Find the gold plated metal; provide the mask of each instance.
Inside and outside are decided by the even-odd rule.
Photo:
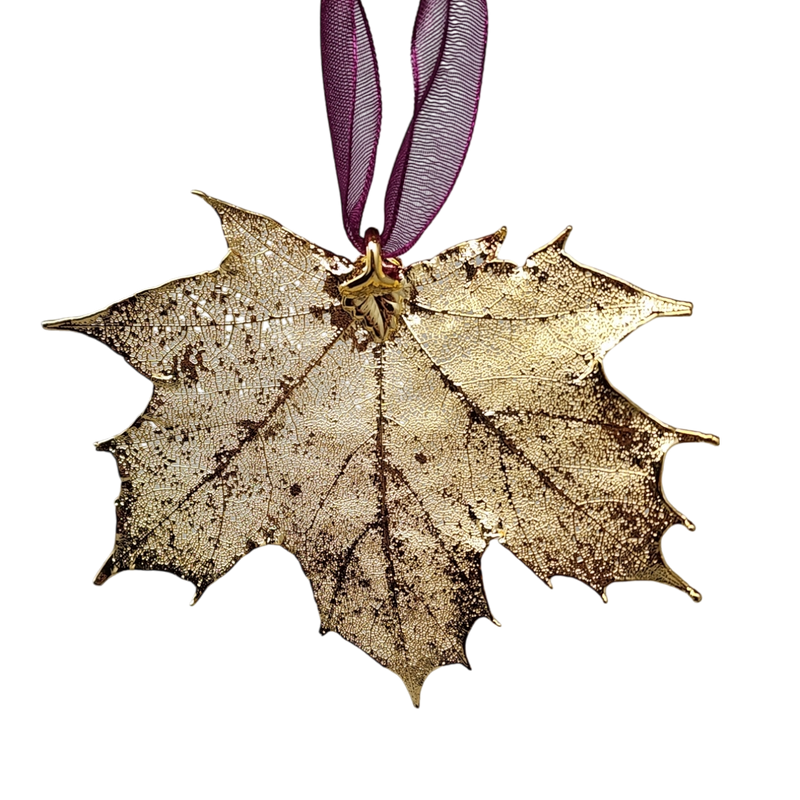
[[[365,237],[366,251],[365,255],[366,271],[371,277],[371,282],[388,289],[396,289],[400,287],[398,281],[386,277],[383,270],[383,262],[379,232],[373,227],[366,230]]]
[[[495,538],[551,587],[554,575],[577,578],[604,598],[611,582],[650,580],[678,588],[697,601],[701,595],[667,566],[661,548],[662,536],[674,523],[694,527],[665,497],[661,482],[666,451],[679,442],[719,442],[716,437],[672,427],[653,418],[609,384],[601,364],[606,353],[635,329],[656,317],[690,315],[692,305],[656,295],[574,261],[564,250],[569,228],[518,266],[497,256],[506,230],[459,245],[401,271],[397,263],[382,261],[378,239],[370,234],[366,256],[354,263],[300,238],[271,219],[204,196],[219,215],[230,252],[219,268],[132,296],[95,315],[49,323],[46,327],[79,331],[109,345],[155,384],[151,403],[128,430],[97,447],[115,455],[121,478],[114,550],[96,578],[97,584],[125,569],[165,570],[192,582],[200,595],[255,547],[274,543],[295,554],[312,586],[324,632],[334,631],[401,676],[415,704],[426,676],[442,664],[467,663],[465,644],[470,628],[480,616],[492,619],[481,579],[481,555]],[[674,373],[674,366],[652,364],[650,369]]]
[[[373,341],[379,343],[389,340],[397,332],[400,318],[405,309],[405,302],[408,296],[408,288],[404,280],[387,277],[384,272],[379,233],[375,228],[369,228],[365,233],[366,255],[356,261],[356,268],[363,266],[363,271],[356,277],[340,285],[339,289],[342,300],[342,307],[361,325],[369,332]],[[402,266],[399,260],[391,258],[390,263],[397,271]]]

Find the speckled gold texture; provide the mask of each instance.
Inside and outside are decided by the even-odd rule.
[[[122,434],[97,446],[115,455],[121,478],[115,546],[96,583],[127,569],[165,570],[193,582],[199,595],[253,548],[277,543],[296,555],[313,588],[324,632],[335,631],[402,677],[416,705],[426,676],[442,664],[466,663],[465,640],[476,618],[491,617],[481,579],[480,558],[492,538],[506,546],[546,583],[556,574],[578,578],[601,594],[612,581],[653,580],[679,588],[698,601],[701,596],[665,564],[659,543],[671,524],[692,524],[663,497],[661,474],[665,453],[677,442],[718,442],[717,437],[677,429],[656,420],[614,389],[603,374],[602,358],[620,340],[651,318],[691,314],[690,304],[660,297],[577,263],[563,251],[569,229],[518,266],[498,259],[505,231],[467,242],[394,273],[386,292],[361,294],[351,288],[364,269],[289,232],[275,221],[202,195],[219,214],[230,251],[219,269],[138,294],[92,316],[49,323],[47,327],[80,331],[109,345],[155,385],[146,411]]]

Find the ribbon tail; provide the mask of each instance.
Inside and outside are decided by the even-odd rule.
[[[412,43],[412,64],[415,86],[415,110],[394,165],[385,197],[385,225],[382,237],[383,252],[388,257],[400,256],[415,243],[438,213],[452,190],[465,159],[475,125],[481,88],[488,29],[488,12],[485,0],[422,0],[417,15]]]

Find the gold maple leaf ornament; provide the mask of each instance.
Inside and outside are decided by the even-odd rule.
[[[660,483],[666,450],[680,442],[719,442],[715,436],[675,429],[656,420],[610,386],[601,359],[620,340],[653,317],[691,314],[690,304],[663,298],[575,262],[563,251],[569,229],[518,266],[497,258],[506,231],[469,241],[404,269],[381,258],[377,236],[368,237],[367,255],[354,264],[295,235],[271,219],[202,195],[218,214],[230,250],[219,269],[145,291],[89,317],[46,323],[46,327],[77,330],[106,343],[155,384],[147,410],[124,433],[97,446],[115,455],[121,478],[115,547],[95,582],[129,569],[165,570],[194,583],[198,596],[253,548],[277,543],[297,557],[314,590],[323,632],[335,631],[402,677],[416,705],[426,676],[440,665],[467,662],[464,642],[477,618],[490,617],[479,564],[488,543],[496,537],[545,582],[559,574],[579,579],[601,594],[614,581],[653,580],[701,596],[665,564],[660,539],[672,524],[692,524],[665,499]]]

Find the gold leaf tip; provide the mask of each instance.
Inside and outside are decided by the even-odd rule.
[[[700,589],[692,583],[684,579],[682,582],[673,582],[663,581],[656,581],[656,586],[661,586],[666,589],[672,589],[672,591],[682,595],[694,606],[702,605],[705,601],[706,597]]]
[[[48,329],[56,330],[61,329],[70,329],[70,323],[73,321],[69,319],[61,319],[59,320],[51,320],[42,322],[43,328]]]
[[[720,443],[720,438],[716,435],[681,429],[675,429],[681,443],[690,443],[699,442],[711,444],[717,447]]]
[[[492,623],[498,627],[502,627],[502,625],[500,621],[493,617],[491,619]]]
[[[686,597],[693,606],[697,606],[701,605],[705,602],[706,596],[695,586],[690,586],[686,591]]]
[[[649,576],[643,577],[636,577],[635,580],[653,580],[665,585],[670,586],[684,592],[689,595],[694,602],[700,602],[702,598],[701,594],[689,585],[662,561],[660,566],[655,572],[651,572]]]
[[[420,684],[412,680],[404,681],[404,683],[408,691],[413,704],[416,709],[420,707],[421,684]]]
[[[553,239],[550,245],[559,249],[563,250],[568,238],[571,233],[573,229],[571,225],[568,225],[558,236]]]
[[[608,602],[608,598],[606,592],[603,590],[601,593],[601,598],[603,601],[603,602],[607,604]]]
[[[62,317],[42,317],[39,321],[39,330],[45,333],[65,333],[65,331],[60,330],[60,324],[65,319]]]
[[[693,304],[688,301],[682,301],[669,298],[654,294],[649,295],[652,305],[652,312],[654,316],[661,317],[686,316],[691,316],[693,311]]]
[[[112,547],[105,555],[89,579],[89,585],[94,589],[105,589],[111,581],[119,575],[119,568],[114,557],[114,548]]]
[[[194,186],[185,193],[202,203],[208,203],[208,192],[200,186]]]
[[[511,235],[511,226],[506,222],[502,222],[493,230],[497,234],[497,238],[504,244],[508,241],[508,239]]]
[[[696,531],[696,525],[692,521],[685,517],[681,518],[681,523],[690,531]]]
[[[569,244],[572,240],[572,238],[575,234],[576,227],[574,222],[565,222],[561,227],[561,228],[556,235],[556,242],[562,242],[561,249],[565,251],[569,250]]]

